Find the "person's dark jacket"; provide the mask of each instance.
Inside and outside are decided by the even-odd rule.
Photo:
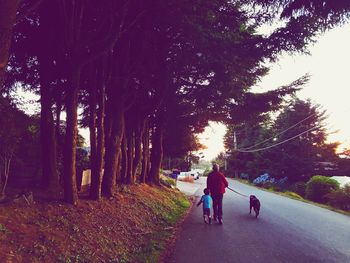
[[[225,188],[228,187],[228,183],[224,175],[220,172],[217,172],[213,171],[209,173],[207,179],[207,187],[212,195],[219,194],[224,194],[225,192]]]

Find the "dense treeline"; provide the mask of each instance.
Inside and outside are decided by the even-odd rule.
[[[339,1],[339,7],[327,1],[312,0],[309,5],[290,0],[281,5],[276,1],[178,1],[104,0],[97,3],[84,0],[21,1],[1,0],[0,6],[0,91],[3,97],[9,97],[18,84],[40,95],[40,134],[42,158],[42,181],[45,188],[57,193],[60,186],[59,178],[63,178],[64,200],[74,204],[78,201],[76,181],[76,158],[78,131],[78,107],[85,108],[81,125],[89,126],[90,133],[92,182],[91,187],[91,198],[100,199],[102,195],[113,196],[117,183],[132,184],[138,181],[159,184],[159,172],[163,157],[163,151],[181,156],[196,148],[195,137],[187,135],[202,131],[210,120],[230,122],[242,118],[249,112],[256,114],[274,109],[282,100],[284,95],[294,92],[297,88],[296,83],[262,95],[249,93],[249,88],[268,72],[266,61],[275,61],[281,51],[303,51],[319,31],[340,23],[346,19],[350,6],[347,1]],[[65,140],[63,154],[63,170],[59,174],[57,142],[61,127],[61,113],[66,111]],[[287,22],[267,36],[258,32],[258,27],[281,17]],[[182,136],[173,136],[174,123],[181,128]],[[170,149],[175,145],[189,145],[188,141],[193,146],[180,149]],[[162,144],[165,136],[169,136],[166,144]],[[252,102],[259,107],[249,108]],[[271,9],[275,9],[274,16],[270,15]]]
[[[278,180],[288,178],[286,183],[290,184],[300,181],[307,182],[313,175],[330,174],[322,165],[332,164],[337,165],[339,158],[336,153],[337,143],[331,143],[327,142],[328,133],[325,122],[326,118],[326,112],[321,109],[319,105],[314,105],[309,101],[303,101],[294,97],[287,104],[283,106],[277,117],[273,117],[268,115],[264,116],[262,120],[243,123],[229,126],[228,131],[225,137],[225,142],[230,153],[228,158],[229,162],[228,166],[239,174],[244,174],[249,175],[249,179],[252,180],[265,173]],[[236,136],[236,145],[233,143]]]

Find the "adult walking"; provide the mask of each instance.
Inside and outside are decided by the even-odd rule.
[[[214,221],[218,220],[219,224],[222,224],[222,217],[223,213],[222,209],[223,203],[223,196],[225,192],[225,188],[228,187],[228,183],[224,175],[224,174],[219,171],[219,167],[217,164],[213,164],[212,170],[213,171],[208,174],[207,181],[207,187],[209,190],[213,200],[213,207]]]

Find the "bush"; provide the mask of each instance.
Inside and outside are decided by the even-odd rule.
[[[305,197],[306,185],[306,184],[307,183],[299,181],[301,182],[297,182],[292,185],[291,190],[299,195],[303,197]]]
[[[204,172],[203,171],[203,176],[205,177],[209,176],[208,175],[212,170],[210,168],[206,168]]]
[[[272,190],[278,192],[282,192],[283,191],[283,187],[282,187],[278,185],[273,185],[272,188]]]
[[[328,177],[322,176],[313,176],[306,184],[306,198],[316,202],[325,203],[327,202],[327,198],[324,196],[334,191],[339,189],[339,183],[335,180]]]
[[[348,183],[344,186],[343,191],[348,195],[350,195],[350,183]]]
[[[328,201],[327,203],[336,208],[348,211],[350,211],[350,184],[348,184],[342,189],[341,189],[334,191],[330,193],[325,196]]]
[[[240,178],[245,180],[249,180],[249,174],[245,173],[240,173]]]
[[[169,177],[161,175],[160,179],[160,183],[170,188],[175,187],[176,187],[176,181],[173,179]]]
[[[274,184],[268,181],[269,182],[260,183],[256,184],[257,186],[262,187],[266,189],[268,189],[273,190]]]

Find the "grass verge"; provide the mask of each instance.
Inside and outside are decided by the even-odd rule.
[[[258,187],[252,183],[246,180],[240,179],[235,179],[242,183],[255,187],[261,190],[266,191],[280,195],[286,197],[296,200],[311,204],[316,206],[320,207],[339,213],[345,215],[350,216],[350,212],[335,208],[329,205],[317,203],[307,199],[305,199],[296,193],[295,192],[287,191],[282,192],[280,191],[276,191],[272,188],[268,188]]]
[[[0,206],[0,262],[82,262],[86,263],[93,262],[158,262],[167,245],[176,230],[175,226],[178,221],[185,213],[190,205],[188,199],[177,190],[161,187],[153,187],[146,185],[127,186],[119,190],[116,196],[113,200],[104,199],[100,201],[83,200],[76,206],[37,200],[36,204],[29,206],[25,204],[8,204]]]

